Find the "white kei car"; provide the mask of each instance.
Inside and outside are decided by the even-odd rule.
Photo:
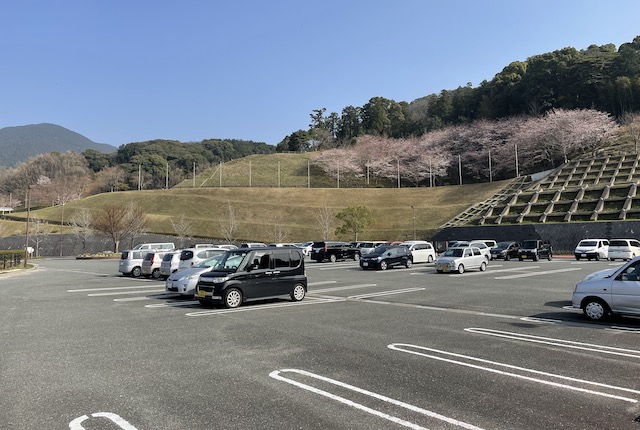
[[[435,262],[436,273],[449,272],[456,272],[461,274],[470,269],[479,269],[481,272],[486,270],[488,261],[485,255],[481,253],[480,249],[476,247],[456,247],[446,250]]]

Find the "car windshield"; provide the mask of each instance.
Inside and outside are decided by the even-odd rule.
[[[597,244],[597,242],[596,241],[592,241],[584,240],[580,242],[578,246],[596,246]]]
[[[512,242],[499,242],[496,248],[502,250],[508,248],[511,243]]]
[[[526,249],[536,249],[537,247],[537,241],[533,240],[535,241],[524,241],[522,244],[521,248]]]
[[[216,257],[219,258],[212,267],[213,271],[235,272],[243,263],[248,254],[252,251],[229,251]]]
[[[381,255],[390,248],[392,248],[389,246],[378,246],[370,253],[376,255]]]
[[[214,267],[219,261],[224,254],[220,254],[216,256],[205,260],[201,262],[194,266],[194,267],[201,268],[205,268]]]
[[[628,243],[626,240],[612,240],[610,243],[610,247],[621,246],[625,247],[630,245]]]
[[[446,250],[443,256],[448,257],[462,257],[463,255],[463,249],[455,248],[454,249],[450,249]]]

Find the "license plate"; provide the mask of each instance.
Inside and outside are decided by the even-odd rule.
[[[368,262],[362,262],[362,265],[363,267],[368,266]]]
[[[587,257],[587,254],[581,254],[582,257]]]
[[[198,290],[198,297],[202,298],[206,297],[206,292],[203,290]]]

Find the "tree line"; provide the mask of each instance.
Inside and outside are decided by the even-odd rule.
[[[443,90],[438,94],[431,94],[408,103],[396,101],[382,97],[373,97],[362,107],[348,106],[337,112],[327,113],[325,107],[311,112],[311,122],[307,130],[298,130],[285,137],[277,146],[278,151],[302,151],[350,146],[361,136],[367,135],[388,137],[397,139],[414,137],[452,126],[468,124],[480,120],[494,120],[521,115],[540,116],[554,110],[592,109],[608,113],[617,120],[626,113],[640,111],[640,35],[631,42],[622,44],[617,50],[613,44],[592,45],[582,51],[569,47],[547,53],[533,56],[524,61],[515,61],[508,65],[491,80],[482,82],[475,88],[471,84],[452,90]]]

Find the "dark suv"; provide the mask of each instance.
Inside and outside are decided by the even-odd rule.
[[[526,240],[522,242],[522,243],[518,252],[518,257],[521,262],[525,259],[532,259],[533,261],[537,261],[542,258],[547,258],[548,260],[552,260],[553,254],[551,245],[549,241],[537,240]]]
[[[413,262],[411,252],[407,246],[401,245],[382,245],[377,247],[370,253],[363,256],[360,261],[360,267],[365,270],[368,269],[376,269],[385,270],[390,267],[398,265],[404,265],[407,269],[411,267]]]
[[[507,241],[503,242],[498,242],[496,247],[490,249],[491,259],[504,259],[506,262],[512,258],[518,258],[518,253],[520,246],[520,242],[513,242]]]
[[[339,260],[351,259],[357,261],[360,259],[360,251],[351,244],[350,243],[334,241],[318,241],[320,242],[313,242],[310,257],[311,259],[318,262],[322,262],[328,260],[332,262]]]

